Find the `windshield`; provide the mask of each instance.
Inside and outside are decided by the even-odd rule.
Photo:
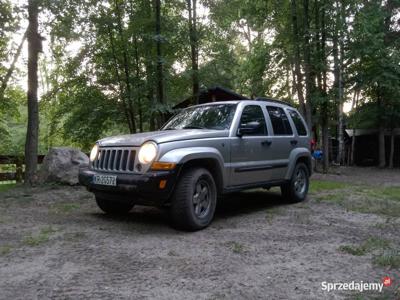
[[[188,108],[180,112],[175,116],[164,126],[163,130],[188,129],[207,129],[224,130],[229,129],[236,109],[236,104],[225,104],[217,105],[207,105]]]

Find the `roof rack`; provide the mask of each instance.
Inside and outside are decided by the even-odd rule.
[[[290,103],[282,100],[276,99],[265,97],[258,97],[254,99],[257,101],[265,101],[272,102],[285,105],[293,107],[295,107]]]

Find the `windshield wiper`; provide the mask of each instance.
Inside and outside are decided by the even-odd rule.
[[[192,125],[188,126],[186,126],[181,129],[205,129],[205,127],[198,126]]]

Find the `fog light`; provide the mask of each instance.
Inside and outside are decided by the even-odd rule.
[[[164,189],[166,186],[167,180],[161,180],[159,184],[159,188],[162,189]]]

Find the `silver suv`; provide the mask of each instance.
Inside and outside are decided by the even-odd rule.
[[[299,202],[306,198],[311,173],[310,136],[303,119],[296,109],[281,101],[264,99],[265,100],[251,100],[216,102],[193,106],[183,110],[168,121],[160,131],[110,137],[98,141],[91,152],[89,166],[80,170],[79,178],[81,183],[94,193],[98,205],[105,213],[128,213],[135,204],[168,207],[173,224],[182,230],[199,230],[209,225],[214,217],[218,196],[229,193],[251,188],[280,186],[283,197],[292,202]]]

